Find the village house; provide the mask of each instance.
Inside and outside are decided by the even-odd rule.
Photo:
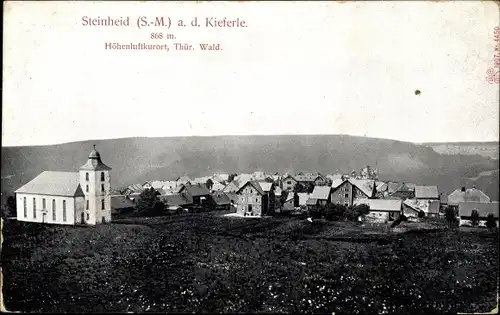
[[[458,202],[459,224],[461,226],[471,226],[472,224],[471,218],[472,218],[474,212],[476,212],[478,216],[479,220],[479,226],[484,227],[489,214],[493,215],[498,227],[499,213],[499,202]]]
[[[93,225],[101,223],[111,222],[110,177],[111,168],[102,162],[99,152],[95,151],[95,145],[88,157],[87,163],[79,168],[79,172],[63,172],[45,171],[26,184],[15,191],[17,203],[17,220],[22,221],[67,225],[84,224]]]
[[[343,183],[345,179],[343,175],[341,174],[335,174],[333,175],[327,175],[327,181],[328,179],[331,183],[331,188],[335,189]]]
[[[229,198],[230,202],[230,211],[234,212],[238,211],[237,210],[238,194],[231,192],[228,193],[223,193]]]
[[[231,208],[232,201],[231,200],[225,193],[221,192],[216,192],[212,194],[212,197],[214,201],[215,206],[215,210],[230,210]]]
[[[273,210],[270,207],[269,201],[270,197],[268,193],[266,193],[261,185],[269,184],[273,185],[271,183],[267,183],[254,181],[249,181],[241,187],[236,193],[238,196],[237,209],[237,213],[244,216],[264,216],[272,214]]]
[[[159,197],[159,200],[165,203],[166,203],[168,212],[169,211],[174,212],[178,211],[182,209],[192,209],[193,203],[193,199],[191,198],[186,194],[175,194],[173,195],[164,195]]]
[[[129,199],[125,196],[121,195],[114,195],[112,196],[111,197],[111,213],[112,219],[117,218],[125,217],[133,213],[133,212],[135,208],[135,204]]]
[[[371,180],[364,180],[348,179],[336,188],[332,190],[331,197],[331,203],[337,204],[341,204],[345,206],[352,206],[357,199],[368,199],[376,197],[376,188],[375,181]]]
[[[232,181],[224,187],[222,191],[226,193],[232,193],[238,191],[239,188],[238,183],[240,183],[236,180],[234,180]]]
[[[385,223],[395,220],[399,217],[403,210],[403,201],[396,199],[359,199],[355,201],[355,205],[359,205],[364,204],[368,205],[370,209],[368,214],[364,217],[370,222],[374,222]]]
[[[210,209],[214,206],[212,197],[209,190],[207,189],[205,185],[197,184],[199,185],[185,185],[179,190],[179,194],[185,197],[189,201],[193,208],[205,208]]]
[[[437,186],[417,186],[419,185],[415,186],[415,199],[419,201],[439,201],[440,199],[439,195],[438,188]]]
[[[386,195],[388,188],[388,184],[382,181],[377,181],[375,182],[376,186],[377,193],[379,198],[384,198]]]
[[[294,210],[294,195],[295,194],[291,193],[289,194],[288,194],[286,199],[282,206],[282,210],[289,211]]]
[[[486,194],[474,186],[471,188],[462,187],[461,189],[457,189],[448,195],[448,205],[458,211],[458,207],[459,203],[464,202],[476,202],[487,203],[491,201],[489,196],[486,195]]]
[[[303,173],[301,172],[292,177],[300,184],[304,186],[309,185],[307,184],[316,185],[317,182],[318,184],[319,185],[324,185],[326,181],[326,180],[322,175],[318,174],[308,173]]]
[[[324,206],[331,202],[331,193],[332,191],[331,187],[327,186],[315,186],[315,187],[309,199],[306,203],[309,206]]]
[[[293,191],[296,184],[297,184],[297,180],[292,176],[290,175],[288,175],[282,179],[282,189],[291,192],[289,191]]]
[[[130,185],[121,193],[126,196],[130,199],[132,200],[139,196],[142,192],[144,190],[142,185],[138,184],[132,184],[134,185]]]
[[[419,217],[419,213],[421,216],[434,217],[438,217],[440,213],[440,204],[439,200],[425,199],[406,199],[403,204],[403,213],[406,217],[410,218],[414,218]]]
[[[389,190],[389,198],[394,199],[399,199],[403,200],[416,198],[415,197],[415,185],[410,183],[402,183],[391,193]]]

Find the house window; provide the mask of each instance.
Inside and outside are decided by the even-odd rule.
[[[89,173],[86,173],[86,181],[89,181]]]
[[[346,201],[344,204],[345,207],[348,207],[349,205],[348,201],[347,203]]]
[[[101,191],[104,192],[105,190],[104,184],[101,184]]]
[[[248,211],[251,212],[252,210],[252,205],[248,205]]]
[[[103,198],[101,201],[101,209],[104,210],[105,208],[105,202]]]
[[[258,202],[258,198],[256,198],[255,201]]]
[[[89,208],[89,200],[86,200],[86,210],[90,209]]]
[[[65,222],[67,218],[66,217],[66,200],[63,200],[63,221]]]
[[[86,192],[89,192],[89,185],[86,185]]]
[[[291,185],[291,181],[287,181],[287,184],[290,185]]]
[[[104,181],[105,179],[105,173],[103,172],[101,172],[101,176],[99,177],[101,177],[101,181]]]
[[[347,192],[345,195],[345,198],[349,198],[349,194]]]
[[[33,198],[33,218],[36,219],[36,200],[37,199]]]
[[[26,197],[23,198],[24,213],[24,217],[27,218],[27,204]]]
[[[54,198],[52,201],[52,220],[55,221],[56,221],[56,201]]]
[[[44,197],[42,200],[42,209],[44,209],[45,211],[46,207],[46,200]]]

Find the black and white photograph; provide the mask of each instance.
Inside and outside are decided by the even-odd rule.
[[[498,1],[174,1],[4,1],[3,48],[1,182],[1,312],[40,313],[103,313],[404,314],[498,314],[499,268],[499,171],[500,13]]]

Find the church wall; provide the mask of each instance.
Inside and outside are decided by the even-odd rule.
[[[16,193],[17,203],[17,218],[19,221],[69,225],[75,225],[75,198],[71,197],[32,194],[24,193]],[[34,207],[33,198],[36,200],[36,217],[34,217],[33,212]],[[26,211],[27,217],[25,217],[24,202],[24,198],[26,198]],[[55,202],[55,220],[53,214],[53,199]],[[45,199],[45,211],[43,211],[43,200]],[[64,212],[64,200],[66,207]]]

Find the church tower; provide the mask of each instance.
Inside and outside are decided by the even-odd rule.
[[[94,149],[90,152],[87,163],[81,167],[79,171],[80,177],[80,184],[85,196],[83,210],[75,220],[80,223],[93,225],[103,223],[111,222],[110,172],[111,168],[102,162],[99,152],[95,150],[95,144]]]

